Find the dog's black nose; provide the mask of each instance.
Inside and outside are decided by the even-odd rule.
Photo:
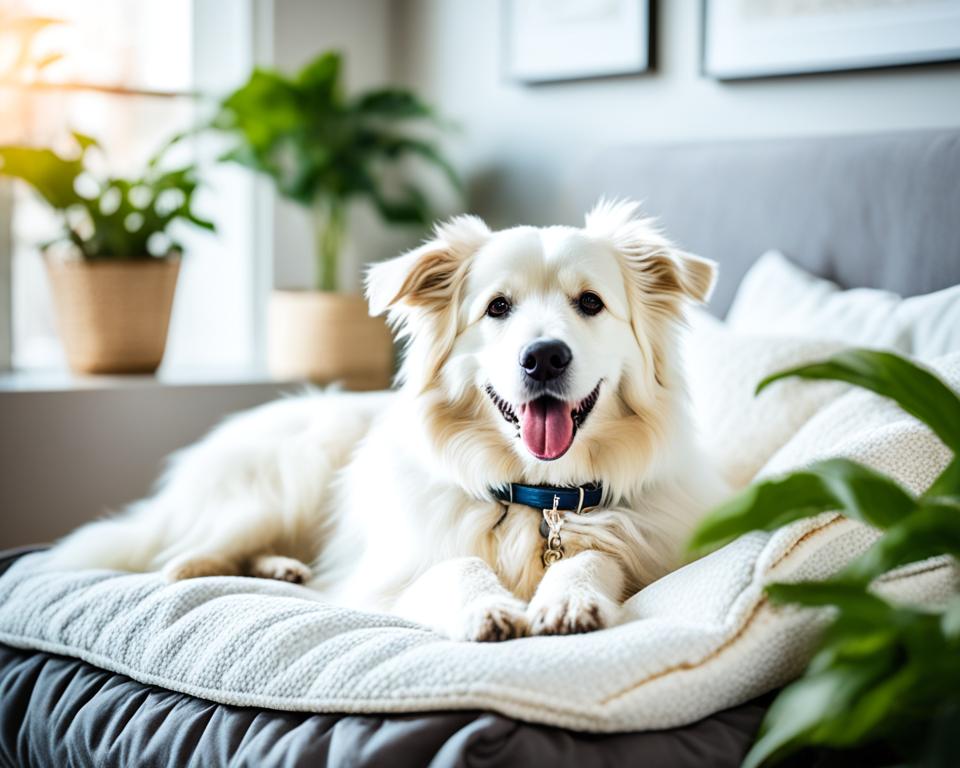
[[[520,364],[526,375],[535,381],[544,382],[557,379],[565,372],[573,357],[570,349],[564,342],[557,340],[539,340],[533,342],[523,349],[520,356]]]

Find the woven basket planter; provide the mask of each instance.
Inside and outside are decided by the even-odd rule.
[[[383,318],[369,316],[366,300],[361,296],[326,292],[278,290],[272,293],[269,309],[268,361],[271,374],[280,380],[306,380],[321,384],[336,383],[353,390],[375,390],[389,387],[393,371],[394,351],[391,334]]]
[[[179,257],[122,261],[92,261],[60,259],[50,256],[45,261],[56,308],[60,333],[70,367],[75,373],[96,374],[154,373],[163,358],[172,306],[180,264]]]

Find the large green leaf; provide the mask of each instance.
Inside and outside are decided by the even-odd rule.
[[[823,719],[811,735],[811,741],[835,747],[850,747],[870,738],[887,722],[916,684],[919,671],[914,665],[905,664],[898,669],[895,660],[891,658],[883,675],[877,674],[872,684],[864,687],[840,717]],[[857,666],[867,666],[861,660]]]
[[[212,220],[205,219],[186,209],[182,209],[179,214],[186,220],[195,226],[210,232],[216,232],[217,229],[215,224]]]
[[[881,626],[893,617],[895,609],[883,599],[867,591],[862,585],[831,581],[822,582],[776,583],[768,585],[767,592],[773,601],[780,603],[792,603],[809,607],[834,606],[840,609],[846,617],[855,617],[859,620],[872,622]]]
[[[816,654],[803,679],[787,687],[773,704],[762,726],[761,736],[744,765],[755,765],[780,758],[799,747],[814,745],[847,748],[885,739],[907,746],[908,754],[920,751],[934,715],[960,703],[960,643],[952,646],[941,630],[940,617],[928,610],[868,604],[856,594],[866,594],[861,585],[835,585],[819,595],[810,592],[808,604],[836,604],[840,611],[833,627],[825,634],[824,647]],[[791,585],[799,598],[802,585]]]
[[[837,380],[848,382],[894,400],[906,411],[926,424],[954,453],[960,453],[960,397],[932,373],[895,354],[865,349],[857,349],[843,352],[825,361],[801,366],[776,373],[761,381],[757,388],[758,393],[775,381],[788,377]]]
[[[815,472],[799,472],[753,484],[732,497],[709,513],[699,524],[689,544],[690,549],[695,551],[725,543],[736,537],[753,530],[773,530],[794,521],[820,513],[835,510],[839,507],[839,501]]]
[[[83,172],[82,158],[63,158],[50,149],[14,146],[0,147],[0,174],[19,178],[33,187],[54,210],[62,211],[82,201],[74,188],[75,179]]]
[[[75,131],[71,131],[71,135],[80,147],[83,154],[89,149],[92,148],[102,149],[100,143],[93,137],[83,133]]]
[[[815,674],[835,666],[839,663],[852,663],[864,658],[871,658],[897,642],[901,631],[899,614],[896,609],[890,608],[889,624],[878,625],[871,608],[864,605],[864,609],[849,614],[841,612],[823,634],[823,645],[808,665],[807,674]]]
[[[442,171],[453,188],[462,192],[462,186],[459,176],[453,167],[432,143],[413,138],[397,136],[388,136],[382,140],[380,148],[387,158],[395,159],[407,155],[419,156]]]
[[[928,497],[960,496],[960,455],[955,455],[953,459],[941,473],[924,495]]]
[[[960,557],[960,503],[947,499],[923,500],[917,510],[904,519],[887,529],[884,535],[865,552],[849,564],[842,573],[842,578],[863,582],[868,582],[895,568],[945,554],[949,554]]]
[[[760,736],[744,760],[743,768],[755,768],[772,758],[784,756],[803,743],[822,743],[826,740],[816,731],[825,724],[841,723],[859,697],[887,675],[890,664],[887,654],[878,654],[864,661],[830,668],[815,675],[804,677],[781,692],[766,715]]]
[[[307,63],[299,72],[296,79],[312,107],[337,104],[340,100],[339,85],[342,62],[340,54],[333,52],[327,52]]]
[[[730,499],[712,512],[700,523],[689,545],[694,551],[720,544],[753,530],[774,530],[788,523],[827,511],[837,511],[861,521],[880,527],[893,525],[914,509],[915,501],[909,494],[892,480],[864,466],[845,459],[831,459],[813,465],[806,470],[754,484]]]
[[[172,135],[161,144],[148,159],[146,167],[148,175],[159,167],[169,151],[175,146],[187,139],[198,134],[205,126],[196,126],[185,130],[177,132]]]
[[[850,460],[837,458],[819,462],[809,469],[818,475],[840,503],[839,510],[846,516],[880,528],[886,528],[899,522],[916,508],[916,499],[892,479],[870,468]]]
[[[258,155],[269,150],[278,137],[291,135],[305,126],[305,119],[299,102],[300,96],[297,85],[277,73],[257,68],[245,84],[231,94],[222,102],[220,110],[213,120],[213,125],[219,129],[232,131]]]
[[[367,92],[360,96],[354,101],[353,108],[359,115],[370,117],[380,117],[400,120],[414,118],[434,118],[435,114],[432,108],[423,102],[411,92],[403,89],[393,88],[386,88]]]

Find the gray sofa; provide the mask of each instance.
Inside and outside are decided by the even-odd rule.
[[[960,283],[960,129],[889,134],[726,142],[689,145],[615,147],[599,152],[579,175],[569,197],[574,210],[587,210],[600,195],[641,199],[646,212],[659,218],[667,233],[686,250],[718,260],[722,273],[709,309],[722,318],[744,273],[763,252],[774,247],[808,270],[845,286],[883,288],[908,296],[926,293]]]
[[[230,707],[141,684],[77,660],[0,647],[0,765],[285,765],[551,765],[738,766],[753,737],[770,697],[717,714],[688,727],[652,733],[590,735],[521,723],[496,714],[460,712],[378,717],[306,714]],[[899,135],[805,139],[659,147],[620,147],[601,152],[579,176],[570,201],[582,211],[601,195],[639,197],[682,246],[721,262],[722,277],[711,309],[724,315],[742,274],[765,249],[778,248],[810,270],[846,285],[882,287],[911,295],[960,283],[960,131],[934,131]]]

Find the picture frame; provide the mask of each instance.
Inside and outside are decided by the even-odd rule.
[[[907,3],[888,0],[858,0],[854,2],[839,0],[702,0],[701,72],[717,80],[738,80],[908,66],[960,60],[960,4],[954,0],[913,0]]]
[[[501,0],[504,69],[508,78],[516,82],[533,84],[641,74],[653,69],[653,20],[650,0]]]

